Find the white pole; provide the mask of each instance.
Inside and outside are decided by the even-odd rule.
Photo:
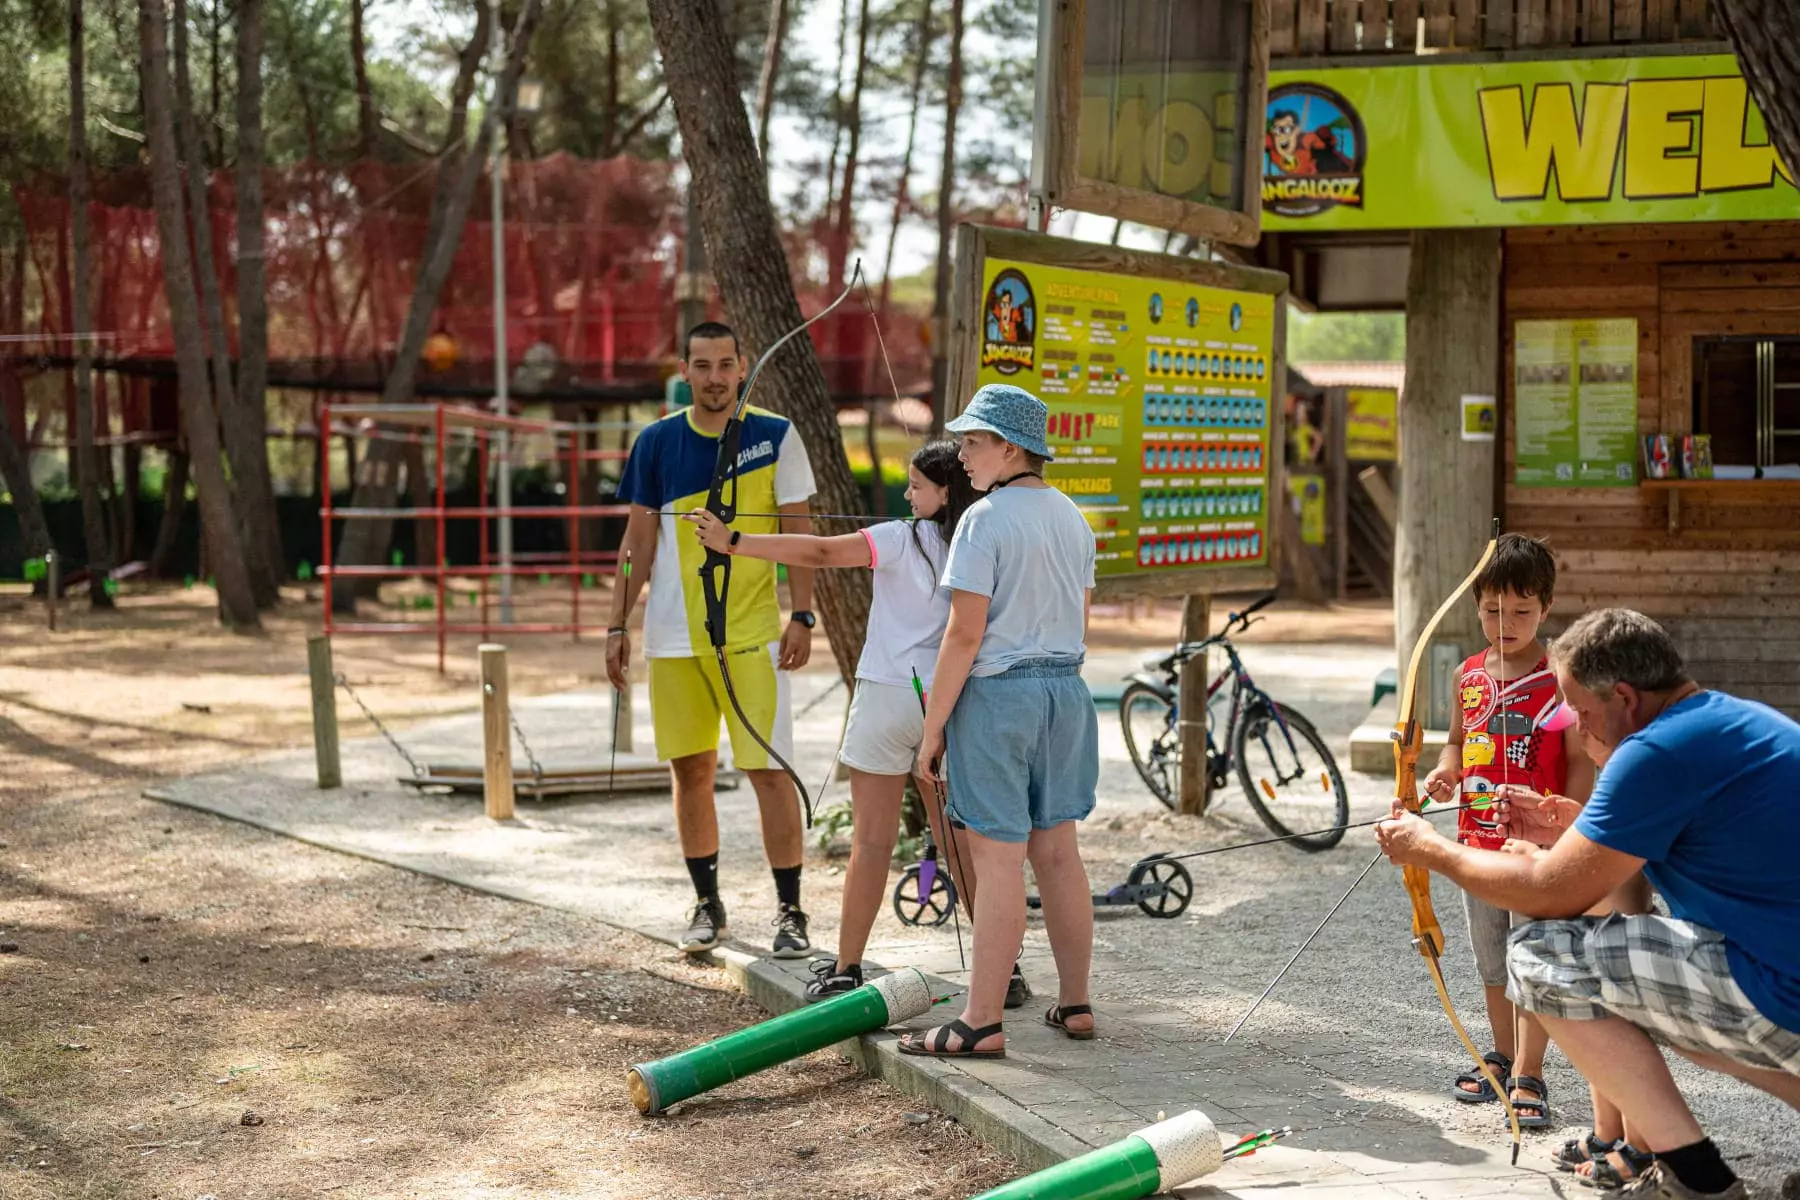
[[[491,18],[490,54],[495,82],[492,100],[497,116],[490,163],[494,340],[494,410],[502,418],[508,415],[507,319],[505,302],[504,227],[503,183],[505,171],[507,131],[503,111],[502,78],[506,69],[506,53],[500,0],[490,0]],[[512,497],[509,431],[502,429],[495,440],[498,453],[497,488],[500,511],[498,522],[498,544],[501,573],[499,584],[501,623],[510,625],[514,620],[512,567],[513,563]]]

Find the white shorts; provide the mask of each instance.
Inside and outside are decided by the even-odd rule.
[[[923,714],[917,694],[911,687],[879,683],[859,678],[856,682],[843,743],[838,757],[846,766],[871,774],[892,776],[912,774],[923,735]]]

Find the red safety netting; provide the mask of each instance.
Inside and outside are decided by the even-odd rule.
[[[676,286],[685,231],[670,164],[622,158],[593,162],[558,156],[509,164],[503,196],[508,358],[520,399],[627,398],[665,378],[675,355]],[[264,206],[271,385],[345,394],[378,393],[397,346],[424,250],[436,166],[364,162],[343,166],[308,164],[266,174]],[[96,179],[91,213],[100,434],[110,440],[159,440],[175,433],[178,409],[169,379],[173,345],[162,283],[160,242],[146,173],[139,170]],[[25,280],[11,283],[15,295],[30,283],[36,304],[1,306],[0,358],[61,369],[71,352],[67,181],[46,175],[14,190],[25,221]],[[454,345],[454,357],[421,370],[421,395],[481,397],[493,389],[492,232],[485,179],[478,190],[432,325]],[[840,400],[891,395],[889,371],[860,293],[811,331],[832,391]],[[930,372],[925,313],[889,305],[880,329],[896,382],[907,395],[928,391]],[[231,172],[218,172],[210,182],[208,216],[229,341],[236,347],[236,200]],[[800,230],[785,237],[804,313],[815,313],[837,294],[821,276],[831,256],[820,231]],[[0,370],[0,398],[23,433],[23,392],[16,373]],[[71,384],[60,397],[73,420]],[[518,366],[536,364],[522,380]]]

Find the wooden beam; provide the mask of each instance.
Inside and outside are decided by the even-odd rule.
[[[1207,672],[1208,655],[1200,654],[1189,660],[1181,669],[1179,686],[1180,784],[1179,809],[1183,814],[1203,815],[1208,804],[1210,787],[1207,747],[1207,688],[1210,681]],[[1210,631],[1210,595],[1188,594],[1184,599],[1181,637],[1184,643],[1204,640]]]
[[[329,637],[323,634],[309,635],[307,645],[317,785],[321,790],[342,786],[342,778],[335,696],[336,680]]]
[[[515,793],[511,756],[511,736],[506,647],[495,644],[484,644],[479,647],[480,675],[482,694],[485,812],[491,820],[511,820],[514,816]]]
[[[1488,0],[1484,32],[1484,45],[1491,49],[1509,49],[1515,45],[1515,0]],[[1590,0],[1590,2],[1607,2],[1607,0]]]
[[[1332,53],[1346,53],[1355,51],[1358,46],[1357,21],[1360,14],[1360,0],[1329,0],[1329,46]]]
[[[1301,54],[1314,54],[1324,52],[1327,43],[1326,0],[1299,0],[1298,17],[1298,47]]]

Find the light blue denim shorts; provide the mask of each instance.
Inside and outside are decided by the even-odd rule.
[[[1031,831],[1086,818],[1095,806],[1098,777],[1098,728],[1092,695],[1079,673],[1081,657],[1030,658],[994,676],[969,677],[946,726],[950,818],[989,839],[1012,843],[1027,842]]]

